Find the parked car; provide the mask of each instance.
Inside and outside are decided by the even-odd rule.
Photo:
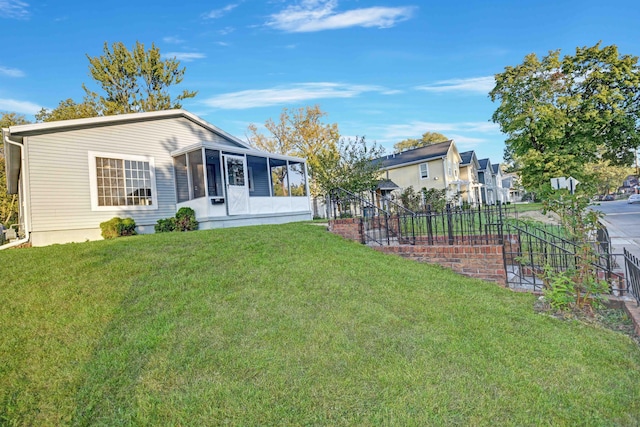
[[[613,195],[610,194],[602,196],[601,200],[604,201],[614,201],[615,199],[615,197]]]
[[[627,203],[629,204],[636,203],[640,203],[640,194],[633,194],[628,198]]]

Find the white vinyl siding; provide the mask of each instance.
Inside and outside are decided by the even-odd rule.
[[[133,218],[137,225],[153,226],[158,219],[175,216],[176,210],[176,194],[173,169],[173,160],[169,152],[204,142],[208,142],[237,147],[233,142],[205,129],[185,118],[153,120],[59,132],[25,137],[30,188],[31,230],[37,232],[73,229],[98,229],[99,224],[116,216]],[[115,153],[121,157],[142,156],[154,159],[156,189],[153,202],[156,209],[122,208],[120,212],[92,210],[90,180],[93,173],[87,160],[89,151]]]
[[[429,176],[429,170],[428,165],[427,163],[423,163],[419,165],[419,171],[420,179],[427,179]]]

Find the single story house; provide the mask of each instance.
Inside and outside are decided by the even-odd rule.
[[[7,189],[9,194],[19,194],[19,218],[20,242],[30,241],[33,246],[101,239],[99,224],[115,216],[134,218],[139,233],[153,233],[157,220],[174,216],[179,207],[187,206],[194,209],[201,229],[271,223],[280,223],[311,219],[311,212],[306,163],[304,159],[259,151],[215,126],[184,110],[168,110],[13,126],[2,129],[5,154]]]

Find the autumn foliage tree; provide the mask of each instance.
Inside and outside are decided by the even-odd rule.
[[[521,173],[524,186],[532,190],[550,191],[550,178],[561,176],[572,176],[585,183],[594,183],[595,177],[583,166],[606,159],[614,165],[630,165],[634,158],[634,151],[640,144],[640,69],[637,56],[621,55],[615,45],[601,47],[599,42],[596,46],[577,48],[575,54],[561,57],[558,49],[541,58],[534,54],[527,55],[522,64],[506,67],[504,71],[495,76],[495,86],[490,93],[492,101],[500,103],[491,118],[506,135],[506,157],[514,159],[522,166]]]
[[[437,143],[446,141],[450,140],[446,136],[440,133],[436,132],[425,132],[420,139],[406,139],[395,144],[394,145],[394,149],[396,153],[397,153]]]

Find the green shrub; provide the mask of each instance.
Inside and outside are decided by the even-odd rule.
[[[135,228],[136,226],[135,221],[131,218],[125,218],[118,224],[118,228],[119,236],[129,236],[137,234]]]
[[[190,231],[198,229],[198,222],[195,216],[195,211],[191,208],[187,207],[183,207],[178,210],[175,217],[176,223],[176,231]]]
[[[123,218],[115,217],[111,219],[100,224],[101,234],[104,239],[110,239],[122,236],[129,236],[137,234],[135,230],[136,225],[134,220],[131,218]]]
[[[156,233],[167,232],[172,232],[176,230],[176,221],[175,217],[170,217],[172,218],[159,219],[154,227]]]
[[[198,229],[198,222],[195,217],[195,211],[191,208],[187,207],[183,207],[178,210],[175,217],[158,220],[154,228],[156,232],[190,231]]]

